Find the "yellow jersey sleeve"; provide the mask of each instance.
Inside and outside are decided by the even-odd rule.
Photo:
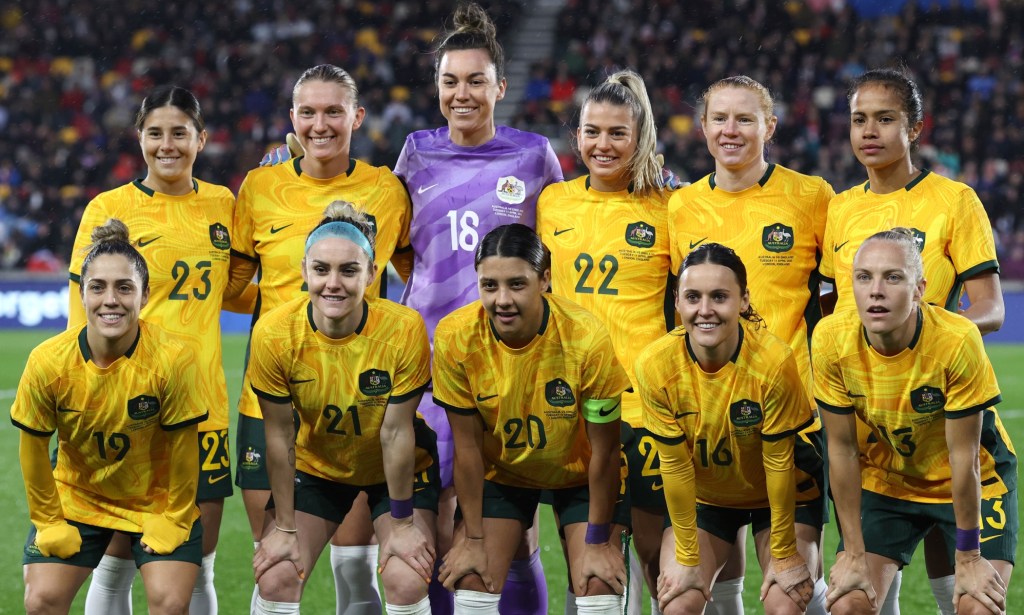
[[[433,397],[440,405],[453,411],[460,410],[464,413],[476,413],[476,408],[468,376],[461,360],[461,353],[457,340],[457,333],[462,322],[446,317],[440,321],[434,335],[433,374]]]
[[[39,436],[51,436],[56,430],[57,405],[53,387],[59,376],[48,368],[48,361],[44,358],[52,349],[53,344],[44,343],[31,352],[18,386],[14,402],[11,407],[11,420],[14,425],[29,433]]]
[[[282,351],[281,345],[287,341],[279,333],[275,335],[275,330],[280,331],[281,324],[275,319],[262,319],[254,326],[251,339],[251,348],[248,367],[248,375],[251,387],[256,395],[275,403],[290,403],[291,397],[287,373],[280,361],[287,357]]]
[[[950,241],[948,246],[949,256],[957,273],[957,282],[962,282],[986,270],[998,271],[997,259],[993,233],[987,212],[974,190],[964,184],[955,203],[952,219],[954,241]],[[955,309],[946,304],[947,309]]]
[[[638,357],[634,370],[638,388],[638,392],[643,404],[644,414],[643,426],[660,440],[671,445],[682,443],[687,436],[681,425],[676,419],[665,388],[666,384],[661,376],[658,366],[672,364],[664,354],[670,352],[673,346],[683,344],[681,329],[665,336],[650,346]]]
[[[969,328],[960,343],[955,346],[947,373],[946,405],[945,412],[946,418],[958,418],[986,410],[1000,401],[1001,396],[992,365],[985,351],[980,332],[975,328]]]
[[[811,355],[813,359],[814,391],[815,400],[821,409],[840,414],[849,414],[855,411],[849,392],[844,383],[835,345],[835,326],[840,317],[832,315],[825,318],[813,332]]]

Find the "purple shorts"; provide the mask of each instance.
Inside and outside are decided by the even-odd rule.
[[[437,447],[441,484],[442,490],[453,485],[453,462],[454,448],[451,430],[445,410],[434,404],[429,391],[426,391],[419,405],[418,410],[428,425],[435,433],[437,437]]]

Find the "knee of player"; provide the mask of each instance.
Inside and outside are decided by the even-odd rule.
[[[283,561],[276,564],[268,570],[258,580],[259,594],[264,600],[278,602],[298,602],[301,595],[301,580],[296,572],[294,564],[290,561]]]
[[[830,610],[830,615],[871,615],[878,612],[872,608],[866,593],[860,590],[856,590],[842,596],[835,602]]]
[[[766,598],[764,602],[764,611],[766,615],[800,615],[804,612],[790,597],[775,586]]]
[[[689,590],[678,596],[666,605],[662,610],[663,615],[702,615],[707,604],[702,594],[696,590]]]
[[[149,612],[154,614],[171,615],[187,615],[189,611],[190,602],[192,594],[192,587],[190,586],[184,591],[177,588],[172,589],[168,588],[164,590],[157,588],[153,590],[147,589],[147,598],[149,605]]]
[[[991,615],[992,611],[991,611],[979,601],[969,596],[966,595],[961,597],[956,613],[959,615]]]
[[[381,575],[381,580],[389,603],[399,605],[415,604],[427,595],[427,583],[422,576],[397,557],[391,557]]]
[[[463,577],[456,582],[456,589],[484,593],[493,593],[500,594],[504,580],[500,586],[497,580],[494,580],[495,592],[489,592],[480,576],[474,572]]]
[[[46,584],[32,583],[25,586],[24,605],[26,613],[31,615],[55,612],[66,612],[69,606],[63,592],[56,584],[50,583]]]

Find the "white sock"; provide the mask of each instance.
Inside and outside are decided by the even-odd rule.
[[[331,545],[331,563],[336,587],[336,615],[380,615],[382,610],[376,570],[378,561],[378,546],[339,546]]]
[[[576,597],[574,593],[567,586],[566,592],[564,614],[567,615],[577,615],[576,601]]]
[[[898,570],[893,578],[879,612],[879,615],[900,615],[899,599],[902,577],[902,571]]]
[[[805,612],[808,615],[829,615],[825,607],[826,600],[825,597],[828,587],[824,578],[820,578],[815,583],[812,597]]]
[[[711,591],[713,601],[708,603],[704,615],[744,615],[742,594],[744,577],[739,577],[734,579],[719,581],[715,581]]]
[[[660,610],[658,601],[657,597],[652,596],[650,599],[651,615],[663,615],[661,610]]]
[[[268,601],[257,595],[255,607],[252,612],[252,615],[298,615],[300,612],[300,603],[278,602]]]
[[[425,596],[422,600],[414,604],[408,605],[395,605],[387,602],[386,608],[389,615],[429,615],[431,614],[429,597]]]
[[[618,615],[621,611],[621,597],[614,594],[604,595],[577,597],[576,600],[577,612],[581,615]]]
[[[634,553],[630,553],[629,559],[630,563],[629,573],[630,577],[627,598],[627,615],[642,615],[642,600],[644,584],[643,570],[638,557]]]
[[[955,615],[952,604],[955,582],[955,575],[950,575],[933,579],[929,578],[929,583],[941,615]]]
[[[250,603],[250,611],[251,615],[256,613],[256,606],[257,600],[259,596],[259,588],[257,583],[254,587]],[[260,541],[253,541],[254,550],[254,554],[259,549],[260,545]]]
[[[86,597],[84,611],[84,615],[132,615],[132,598],[131,591],[137,570],[134,560],[113,557],[105,554],[93,572],[89,588]]]
[[[191,597],[189,611],[190,615],[216,615],[218,611],[218,602],[214,582],[214,564],[216,556],[216,550],[202,558],[202,562]]]
[[[470,615],[474,614],[487,615],[498,615],[498,605],[500,601],[500,594],[494,594],[465,590],[456,590],[454,597],[454,611],[455,615]]]

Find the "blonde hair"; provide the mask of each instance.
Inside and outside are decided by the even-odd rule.
[[[701,121],[707,121],[707,104],[711,97],[717,90],[729,87],[743,88],[753,91],[760,98],[760,105],[766,121],[771,119],[774,114],[774,100],[768,89],[759,82],[745,75],[725,77],[717,81],[708,87],[701,96],[698,102],[701,110]]]
[[[327,83],[336,83],[349,92],[352,106],[358,107],[359,90],[354,80],[348,72],[341,68],[330,64],[322,64],[305,70],[296,82],[293,88],[292,99],[293,107],[301,86],[310,81],[319,81]]]
[[[652,106],[642,76],[631,70],[622,70],[613,74],[604,82],[590,91],[583,103],[581,109],[592,103],[604,103],[620,106],[628,107],[637,126],[636,150],[627,162],[627,170],[632,180],[634,191],[640,194],[659,189],[663,186],[661,169],[662,165],[657,158],[657,130],[653,116]]]
[[[855,255],[855,260],[870,242],[886,242],[896,245],[903,251],[905,265],[914,278],[914,282],[918,283],[924,280],[923,260],[918,242],[918,238],[911,229],[903,227],[896,227],[890,230],[878,232],[867,238],[858,249]]]

